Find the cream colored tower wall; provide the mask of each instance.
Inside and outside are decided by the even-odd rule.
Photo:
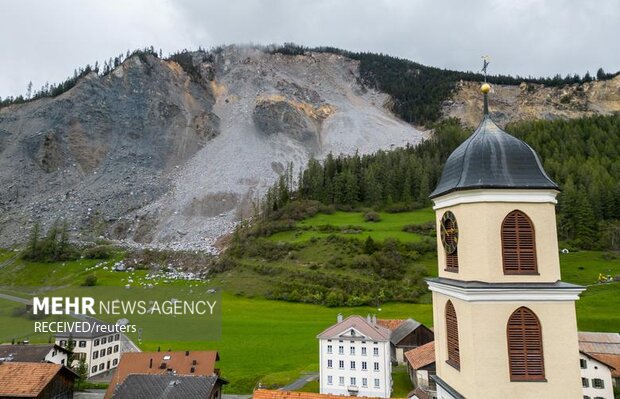
[[[458,258],[459,268],[458,273],[445,271],[446,267],[446,255],[441,242],[441,235],[437,234],[439,272],[440,277],[469,281],[497,282],[554,282],[560,279],[560,273],[555,211],[554,203],[494,202],[461,203],[436,210],[436,222],[437,232],[440,232],[440,221],[445,212],[450,211],[455,215],[459,231],[458,238]],[[502,264],[501,231],[502,222],[509,213],[518,209],[525,213],[531,220],[534,226],[538,269],[539,275],[504,275]]]
[[[582,397],[582,393],[579,364],[579,354],[574,301],[537,302],[533,301],[517,302],[466,302],[433,292],[433,304],[437,375],[466,398],[480,398],[479,393],[484,392],[485,398],[519,399],[530,398],[549,398],[578,399]],[[510,382],[506,330],[507,322],[512,312],[523,305],[532,310],[540,320],[542,331],[546,382]],[[445,318],[445,306],[448,299],[452,300],[458,320],[460,355],[460,371],[447,364],[447,352]]]

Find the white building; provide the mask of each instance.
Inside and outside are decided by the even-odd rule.
[[[377,324],[375,318],[364,318],[360,316],[351,316],[343,320],[341,315],[338,315],[338,322],[318,335],[320,359],[320,394],[390,398],[392,386],[391,371],[390,330]]]
[[[56,334],[56,344],[63,348],[67,348],[70,339],[74,341],[74,359],[73,366],[77,365],[81,359],[86,362],[88,371],[88,377],[94,376],[116,367],[120,359],[122,334],[96,331],[96,328],[92,328],[91,332],[69,333]],[[97,321],[90,321],[94,325],[103,325],[104,323]],[[110,331],[113,325],[104,324],[108,327],[105,331]]]
[[[0,362],[46,362],[64,365],[66,365],[69,353],[66,349],[54,344],[4,344],[0,346]]]
[[[580,360],[581,376],[583,391],[583,399],[614,399],[614,395],[613,388],[611,371],[612,367],[588,354],[581,351],[580,354]]]

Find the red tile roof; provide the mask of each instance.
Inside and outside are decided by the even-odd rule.
[[[394,330],[400,326],[405,320],[406,319],[377,319],[377,324],[378,324],[393,331]]]
[[[209,376],[215,374],[215,362],[220,359],[217,351],[173,351],[171,352],[131,352],[123,353],[119,363],[106,392],[105,398],[110,398],[112,395],[116,386],[122,383],[129,374],[160,374],[164,375],[168,374],[168,369],[174,370],[177,375],[188,375]],[[161,367],[165,362],[165,367]],[[194,368],[193,372],[190,370]],[[163,359],[168,356],[169,358]]]
[[[255,391],[254,390],[253,399],[341,399],[344,397],[341,395],[321,394],[317,393],[303,392],[295,392],[287,391],[271,390],[259,389]],[[364,399],[367,397],[356,397],[359,399]]]
[[[614,354],[592,354],[588,353],[588,357],[589,356],[607,365],[612,367],[611,373],[613,378],[620,378],[620,355]]]
[[[435,345],[433,341],[426,344],[413,349],[409,351],[405,352],[404,356],[413,369],[416,370],[427,366],[435,362]]]
[[[52,380],[63,368],[63,365],[49,363],[4,362],[0,364],[0,396],[5,397],[36,397]]]

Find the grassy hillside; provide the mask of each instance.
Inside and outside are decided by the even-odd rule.
[[[240,266],[213,276],[203,287],[223,287],[222,340],[206,341],[197,334],[194,341],[182,340],[176,323],[164,322],[157,325],[158,339],[145,339],[141,346],[144,350],[169,349],[185,350],[212,349],[220,350],[222,374],[232,382],[226,389],[229,393],[250,392],[258,382],[269,385],[282,385],[296,379],[301,372],[318,370],[316,335],[334,322],[337,314],[374,314],[386,318],[414,318],[432,327],[432,306],[428,303],[388,302],[375,306],[337,307],[331,308],[319,305],[269,300],[263,297],[274,283],[297,276],[296,272],[318,264],[316,271],[325,274],[330,278],[359,278],[365,281],[372,278],[346,264],[340,268],[328,265],[339,255],[348,263],[350,256],[345,249],[351,240],[363,244],[369,235],[380,245],[395,236],[401,237],[404,243],[415,243],[428,238],[425,234],[405,233],[403,227],[413,224],[424,226],[434,217],[430,209],[398,214],[381,213],[379,222],[365,222],[363,212],[335,212],[331,214],[319,214],[295,223],[287,232],[275,232],[259,238],[278,246],[293,245],[294,257],[273,260],[258,255],[240,257]],[[620,257],[612,253],[584,251],[560,255],[563,280],[589,286],[577,304],[578,325],[581,330],[600,331],[619,331],[620,283],[597,284],[598,273],[620,275]],[[26,262],[15,257],[15,252],[0,251],[0,285],[17,284],[79,286],[88,274],[95,272],[99,285],[119,287],[126,283],[126,274],[104,269],[125,255],[120,254],[108,261],[82,259],[70,262],[44,263]],[[31,335],[32,323],[26,316],[14,316],[15,303],[0,299],[0,341],[10,341],[14,336],[47,343],[48,335]],[[426,275],[436,275],[436,254],[430,251],[416,259],[410,267],[423,270]],[[183,291],[191,283],[178,281],[170,284]],[[136,280],[146,277],[148,270],[136,270],[133,275]],[[402,280],[389,280],[387,284],[402,285]],[[428,295],[422,295],[418,301],[428,302]],[[268,268],[280,272],[264,273]],[[149,336],[149,328],[145,328],[145,337]],[[99,264],[95,271],[87,270]]]

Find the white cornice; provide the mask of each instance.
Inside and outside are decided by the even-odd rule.
[[[469,302],[493,302],[516,301],[575,301],[579,299],[579,294],[585,290],[585,287],[576,286],[557,288],[542,288],[538,287],[526,288],[501,287],[493,288],[467,288],[431,281],[427,281],[430,290],[442,294]]]
[[[434,203],[434,210],[465,203],[494,202],[514,202],[537,203],[548,203],[557,204],[556,197],[559,191],[551,189],[476,189],[478,190],[455,191],[433,199]]]

